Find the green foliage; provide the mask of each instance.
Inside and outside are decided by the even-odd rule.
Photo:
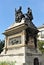
[[[38,41],[38,46],[41,52],[44,53],[44,47],[43,49],[44,43],[44,41]]]
[[[3,46],[4,48],[5,41],[3,40],[1,41],[0,39],[0,54],[3,50]]]
[[[7,61],[9,62],[4,61],[2,62],[0,62],[0,65],[15,65],[16,62],[10,61],[12,62]]]

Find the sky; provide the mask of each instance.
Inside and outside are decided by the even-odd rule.
[[[34,17],[33,22],[37,27],[42,25],[43,23],[44,25],[44,0],[0,0],[0,39],[3,40],[5,38],[3,34],[2,34],[14,21],[15,23],[15,8],[18,9],[20,5],[21,7],[22,5],[22,12],[25,13],[27,12],[27,8],[30,7],[32,9],[33,19]]]

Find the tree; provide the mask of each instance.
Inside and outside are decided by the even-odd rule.
[[[3,40],[1,41],[0,39],[0,54],[3,50],[3,46],[4,48],[5,41]]]
[[[44,47],[43,49],[44,43],[44,41],[38,41],[38,46],[41,52],[44,53]]]

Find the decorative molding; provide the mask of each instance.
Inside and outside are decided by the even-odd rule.
[[[6,54],[0,55],[0,57],[7,56],[23,56],[25,54],[22,53],[18,53],[20,54]]]
[[[17,48],[26,47],[30,48],[30,45],[26,44],[17,44],[9,46],[8,45],[7,49]],[[5,49],[6,49],[6,47],[2,48]],[[31,48],[32,48],[32,47],[31,46]]]
[[[13,34],[13,31],[14,33],[17,32],[17,30],[19,30],[20,29],[21,30],[21,29],[26,29],[27,27],[25,23],[22,23],[22,24],[9,29],[5,30],[5,32],[2,34],[7,35],[7,36],[10,35],[10,33]],[[14,32],[14,31],[16,31]],[[11,32],[12,32],[12,33]],[[9,33],[9,34],[8,34]]]
[[[14,45],[8,46],[7,49],[16,48],[18,48],[26,46],[25,44],[16,44]],[[3,48],[6,49],[6,47]]]
[[[38,53],[26,53],[27,56],[42,56],[42,54]]]

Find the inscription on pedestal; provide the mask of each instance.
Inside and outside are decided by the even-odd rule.
[[[21,44],[21,36],[17,36],[19,37],[14,37],[9,39],[9,45],[20,44]]]

